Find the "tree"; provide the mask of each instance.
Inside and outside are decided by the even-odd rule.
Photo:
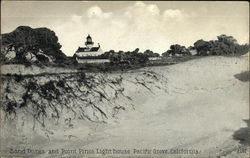
[[[235,55],[243,55],[249,52],[249,44],[245,44],[243,45],[237,45],[235,48]]]
[[[210,45],[211,47],[210,43],[201,39],[199,40],[194,43],[194,47],[197,51],[197,55],[204,56],[209,55]]]
[[[223,34],[219,36],[217,36],[218,41],[221,42],[222,42],[228,45],[237,44],[238,44],[237,40],[233,37],[232,36],[228,36],[224,34]]]
[[[184,46],[178,45],[180,44],[174,44],[176,45],[172,45],[170,46],[170,50],[167,51],[162,54],[164,56],[182,56],[191,55],[190,51]]]
[[[223,35],[217,36],[217,40],[213,40],[209,41],[199,40],[194,43],[194,47],[197,51],[197,54],[200,55],[241,55],[247,53],[249,50],[249,45],[245,44],[246,45],[239,45],[237,41],[234,37],[221,34]]]
[[[38,55],[40,50],[46,55],[51,57],[60,62],[61,61],[66,59],[66,55],[60,50],[61,46],[58,41],[58,39],[54,31],[51,30],[47,28],[39,28],[33,29],[27,26],[19,26],[12,32],[4,34],[2,34],[2,45],[12,45],[20,56],[25,56],[25,55],[28,51],[34,53],[32,54]]]
[[[145,50],[143,54],[147,56],[148,57],[159,57],[160,55],[161,54],[155,53],[152,51],[148,49],[146,50]]]

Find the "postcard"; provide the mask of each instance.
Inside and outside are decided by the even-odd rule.
[[[0,158],[98,158],[102,157],[121,158],[149,158],[153,157],[166,158],[246,158],[250,155],[249,116],[249,3],[245,1],[234,2],[230,1],[213,2],[203,1],[99,1],[1,1],[1,78],[0,135]]]

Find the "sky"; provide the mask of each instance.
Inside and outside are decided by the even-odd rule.
[[[200,39],[207,40],[215,40],[218,35],[224,34],[234,36],[240,44],[249,43],[249,2],[239,1],[216,2],[196,1],[185,2],[183,1],[106,1],[1,1],[1,33],[7,33],[12,31],[19,26],[29,26],[33,28],[42,27],[46,27],[54,31],[58,37],[59,41],[62,46],[61,50],[68,56],[72,56],[79,46],[83,47],[86,40],[86,36],[90,34],[97,47],[99,42],[103,51],[114,50],[118,51],[120,50],[127,51],[139,48],[141,52],[149,49],[160,54],[168,50],[171,44],[180,44],[187,47],[193,45],[193,43]]]

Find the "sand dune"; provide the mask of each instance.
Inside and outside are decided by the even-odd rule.
[[[99,148],[101,153],[96,153],[91,156],[104,156],[101,149],[115,149],[123,154],[110,155],[107,150],[106,157],[115,156],[153,156],[170,157],[174,156],[187,157],[215,157],[219,156],[232,157],[245,157],[250,151],[239,153],[249,145],[247,121],[249,121],[249,82],[240,80],[235,75],[249,70],[248,65],[248,56],[240,57],[207,57],[178,64],[169,66],[150,67],[119,74],[109,74],[110,78],[119,75],[122,81],[120,86],[124,89],[123,95],[129,97],[129,104],[134,106],[132,109],[118,111],[117,115],[107,120],[105,124],[101,123],[85,122],[86,123],[79,122],[71,129],[57,132],[57,138],[49,142],[45,141],[38,145],[36,140],[36,146],[44,150],[53,148],[62,149],[94,149]],[[90,155],[73,154],[69,152],[66,156],[86,157]],[[55,155],[42,154],[38,157],[55,157]],[[115,103],[123,102],[124,98],[117,97]],[[69,137],[60,140],[59,136],[65,135]],[[131,153],[126,155],[124,149],[129,149]],[[180,153],[189,149],[189,154]],[[177,152],[173,154],[167,153],[171,150]],[[147,154],[147,150],[151,150],[151,154]]]

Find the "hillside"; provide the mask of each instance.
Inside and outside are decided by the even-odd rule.
[[[197,149],[200,153],[196,155],[187,155],[191,157],[213,156],[245,157],[248,153],[237,153],[238,148],[245,148],[249,143],[247,122],[249,122],[249,80],[242,80],[242,74],[248,73],[248,55],[239,57],[206,57],[169,66],[149,67],[122,73],[82,73],[78,71],[65,70],[61,73],[52,71],[40,73],[38,69],[34,75],[24,74],[20,70],[18,75],[2,75],[2,94],[1,123],[1,143],[3,155],[8,155],[9,148],[14,147],[21,148],[28,145],[35,149],[48,149],[55,148],[76,149],[80,148],[89,149],[97,148],[122,149],[173,149],[177,148],[188,149]],[[41,154],[40,157],[56,157],[46,154]],[[172,155],[159,155],[164,157]]]

